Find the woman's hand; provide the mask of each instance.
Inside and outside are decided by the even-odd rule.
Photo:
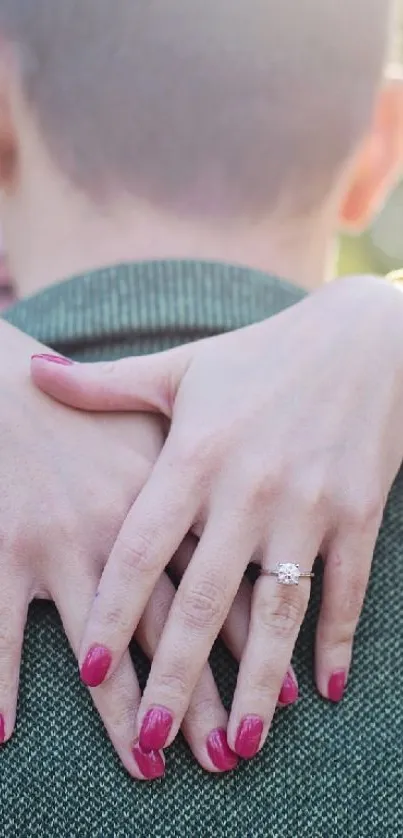
[[[316,681],[320,694],[336,702],[342,698],[350,664],[354,632],[360,615],[385,499],[403,456],[403,297],[397,290],[369,277],[337,282],[269,321],[239,331],[153,356],[106,364],[59,366],[34,359],[32,372],[35,384],[65,403],[89,410],[156,410],[172,419],[172,428],[152,475],[127,516],[106,566],[81,643],[80,661],[83,668],[90,648],[106,647],[111,662],[105,677],[112,679],[158,578],[191,527],[202,537],[178,590],[157,649],[137,720],[141,745],[160,749],[174,739],[213,643],[222,628],[252,556],[264,569],[253,593],[250,629],[241,663],[228,729],[228,743],[241,756],[252,756],[264,743],[309,599],[310,579],[302,578],[297,585],[285,585],[269,574],[280,563],[292,563],[309,573],[319,552],[325,562],[323,596],[316,643]]]
[[[182,731],[198,762],[208,771],[227,771],[236,767],[238,760],[237,756],[228,746],[226,729],[228,721],[228,715],[222,706],[210,667],[206,665],[193,693],[181,727]],[[148,657],[153,660],[176,591],[164,573],[158,582],[139,624],[136,634],[136,639]],[[251,585],[245,578],[241,584],[221,632],[221,638],[237,661],[241,660],[248,638],[252,591]],[[179,581],[188,566],[197,544],[196,539],[188,536],[181,545],[170,565],[172,571]],[[290,666],[278,697],[279,707],[292,704],[298,699],[298,689],[296,677]],[[164,724],[164,714],[160,719]]]
[[[58,609],[73,651],[78,656],[81,640],[104,566],[126,515],[150,473],[164,440],[161,422],[154,416],[87,416],[56,404],[35,389],[29,379],[29,354],[45,351],[43,347],[0,320],[0,456],[2,467],[0,500],[0,742],[6,742],[14,728],[20,658],[28,605],[34,597],[53,599]],[[157,752],[145,753],[138,745],[135,726],[140,700],[140,691],[129,653],[125,651],[109,680],[101,686],[94,686],[99,680],[89,668],[87,680],[95,704],[103,720],[111,740],[128,771],[135,777],[152,779],[164,773],[163,755]],[[238,760],[228,747],[225,732],[227,717],[208,665],[201,672],[183,722],[184,733],[196,758],[209,771],[229,770]],[[176,589],[164,573],[157,582],[137,630],[137,640],[150,658],[154,653]],[[233,653],[240,657],[248,632],[250,592],[245,582],[226,627],[226,639]],[[175,572],[182,574],[194,546],[184,543],[175,559]],[[108,632],[120,631],[119,615],[108,612]],[[106,662],[98,656],[98,674]],[[57,357],[60,370],[64,359]]]

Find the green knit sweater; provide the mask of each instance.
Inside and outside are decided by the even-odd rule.
[[[17,729],[12,741],[0,752],[0,835],[9,838],[195,838],[390,838],[403,835],[403,483],[400,475],[391,494],[377,548],[368,595],[356,639],[354,663],[346,697],[338,707],[326,702],[315,691],[312,672],[314,630],[321,580],[316,577],[310,610],[302,630],[294,659],[302,696],[297,706],[277,712],[268,741],[260,756],[226,776],[212,776],[201,771],[180,738],[167,753],[167,777],[154,784],[134,783],[119,764],[85,688],[80,684],[76,665],[53,605],[35,603],[30,612],[22,670]],[[69,280],[15,306],[6,316],[13,324],[57,350],[80,359],[99,359],[153,351],[260,320],[299,300],[303,293],[286,284],[252,271],[206,263],[172,262],[122,266]],[[230,705],[237,670],[229,655],[217,643],[212,662],[225,704]],[[139,650],[133,646],[134,662],[144,684],[148,666]]]

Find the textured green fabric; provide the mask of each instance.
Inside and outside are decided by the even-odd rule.
[[[67,644],[57,615],[52,605],[35,604],[29,613],[16,735],[0,754],[0,836],[60,838],[253,838],[392,838],[403,835],[403,580],[402,575],[403,543],[403,481],[400,475],[393,489],[379,540],[367,600],[357,636],[353,672],[345,700],[337,708],[318,697],[313,686],[312,663],[314,628],[321,578],[315,579],[311,607],[294,656],[302,697],[297,706],[277,713],[268,743],[260,756],[227,776],[210,776],[197,767],[182,740],[167,752],[167,779],[153,784],[134,783],[119,765],[84,687],[79,682],[76,665]],[[236,268],[196,263],[152,263],[104,271],[71,280],[15,307],[7,316],[12,323],[59,350],[79,358],[117,357],[125,354],[154,350],[265,318],[300,299],[302,293],[263,275]],[[225,703],[229,705],[236,675],[235,664],[218,644],[214,654],[214,666]],[[139,650],[133,649],[136,666],[144,682],[148,668]]]

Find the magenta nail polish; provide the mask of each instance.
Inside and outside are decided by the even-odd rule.
[[[166,708],[157,706],[152,708],[147,712],[142,724],[139,737],[139,743],[143,751],[147,753],[151,751],[158,751],[164,747],[168,738],[173,722],[173,716]]]
[[[229,747],[225,730],[220,728],[212,731],[208,737],[207,742],[207,750],[210,758],[215,767],[221,771],[228,771],[234,769],[238,763],[238,757]]]
[[[135,761],[143,777],[150,780],[157,779],[163,777],[165,773],[165,765],[162,755],[157,751],[153,751],[146,753],[141,749],[140,745],[137,743],[133,746],[132,753]]]
[[[107,648],[95,645],[89,650],[80,670],[80,676],[83,683],[89,687],[94,687],[98,686],[104,681],[110,666],[112,659],[111,654]]]
[[[235,751],[241,758],[250,759],[254,757],[258,751],[263,731],[263,721],[259,716],[253,715],[245,717],[241,722],[238,729],[235,746]]]
[[[31,360],[37,359],[46,361],[47,362],[53,363],[61,365],[69,366],[75,363],[71,360],[62,356],[43,353],[44,354],[35,354],[31,356]]]
[[[345,670],[339,670],[332,673],[328,683],[328,699],[334,702],[339,702],[343,697],[345,689],[346,683],[346,675]]]
[[[0,714],[0,745],[5,743],[5,722],[3,714]]]
[[[282,687],[278,698],[278,702],[283,705],[289,705],[294,703],[298,698],[298,687],[294,679],[290,673],[287,673],[284,679]]]

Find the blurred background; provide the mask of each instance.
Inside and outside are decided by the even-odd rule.
[[[359,236],[352,237],[342,236],[340,242],[340,247],[336,269],[336,274],[343,275],[351,273],[367,272],[384,274],[390,271],[403,268],[403,179],[379,215],[374,221],[369,229]],[[396,24],[390,59],[390,63],[398,68],[403,68],[403,0],[396,0]]]

